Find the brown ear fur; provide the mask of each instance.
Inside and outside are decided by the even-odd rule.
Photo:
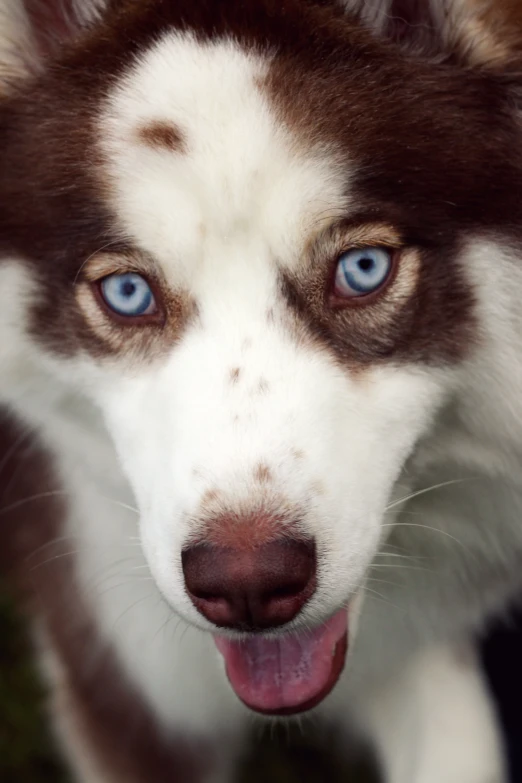
[[[111,4],[111,0],[1,0],[0,7],[0,94],[8,90],[10,84],[19,78],[39,70],[64,44],[73,39],[97,20],[107,6]]]
[[[343,0],[346,9],[357,16],[378,35],[388,38],[414,54],[441,60],[448,60],[466,66],[479,67],[497,70],[516,63],[522,59],[522,3],[518,0]]]

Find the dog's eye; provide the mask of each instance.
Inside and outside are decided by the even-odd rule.
[[[148,283],[141,275],[134,273],[108,275],[100,282],[100,291],[103,299],[107,306],[118,315],[129,317],[136,317],[154,314],[157,309],[154,295]]]
[[[367,247],[365,248],[356,248],[346,251],[339,257],[335,274],[334,293],[338,298],[346,298],[361,297],[375,292],[384,285],[388,279],[392,270],[393,262],[393,252],[383,247]]]

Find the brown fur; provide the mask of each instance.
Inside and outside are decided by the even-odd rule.
[[[160,120],[148,124],[140,128],[138,132],[138,139],[143,143],[151,148],[171,152],[178,152],[184,150],[184,141],[180,131],[172,125]]]
[[[103,332],[79,300],[77,285],[88,286],[80,274],[85,262],[110,244],[112,254],[126,260],[137,252],[125,243],[104,195],[109,187],[94,125],[109,80],[116,79],[139,52],[151,44],[167,26],[194,31],[202,41],[230,34],[246,47],[278,52],[263,88],[281,122],[290,127],[304,148],[323,143],[334,144],[357,215],[350,214],[351,229],[385,224],[400,240],[399,251],[415,265],[415,284],[410,295],[393,312],[386,331],[376,328],[371,311],[331,310],[323,294],[339,248],[325,254],[326,234],[311,238],[307,278],[281,278],[281,290],[291,305],[300,328],[347,366],[380,361],[453,362],[465,355],[475,340],[474,299],[458,262],[458,253],[469,234],[502,235],[516,247],[522,244],[522,168],[519,121],[514,110],[522,95],[519,75],[522,18],[518,0],[486,5],[480,23],[503,39],[500,46],[490,38],[479,57],[472,36],[448,58],[422,59],[406,43],[419,7],[408,3],[400,15],[409,23],[387,31],[388,40],[378,40],[326,1],[285,0],[283,14],[281,0],[179,0],[172,2],[114,2],[106,20],[53,59],[56,48],[48,35],[38,36],[38,44],[51,63],[0,100],[0,257],[21,257],[38,281],[42,296],[32,307],[32,334],[49,350],[72,353],[83,347],[99,357],[133,343],[130,332]],[[194,752],[182,737],[162,738],[154,719],[102,640],[76,586],[74,555],[68,555],[70,542],[59,542],[65,505],[57,495],[12,505],[57,487],[47,458],[34,443],[16,448],[17,428],[3,421],[0,428],[0,454],[7,454],[0,473],[3,512],[0,518],[0,558],[33,606],[36,596],[45,631],[66,673],[68,698],[81,718],[82,733],[102,766],[125,781],[170,780],[199,783],[209,756],[205,739]],[[205,540],[220,546],[256,547],[289,530],[288,521],[262,513],[240,519],[221,515],[218,496],[207,495]],[[160,123],[141,130],[141,140],[157,148],[180,151],[180,138]],[[45,3],[29,0],[29,10],[43,30]],[[62,17],[54,26],[58,37],[74,34]],[[487,57],[495,67],[472,70],[467,65]],[[345,231],[347,215],[337,215],[334,231]]]
[[[90,615],[76,586],[74,541],[64,540],[62,522],[66,507],[53,474],[50,460],[33,438],[23,434],[15,424],[2,417],[0,421],[0,454],[4,455],[0,477],[0,570],[18,586],[30,611],[36,611],[50,645],[65,672],[64,688],[69,710],[73,710],[81,728],[82,741],[99,767],[126,783],[141,783],[146,780],[179,780],[185,783],[200,783],[205,770],[212,762],[213,746],[204,738],[164,737],[151,713],[118,664],[110,647],[100,639],[93,619]]]
[[[81,345],[98,353],[108,348],[79,308],[72,284],[86,258],[112,242],[115,252],[133,253],[118,240],[119,228],[103,197],[104,167],[93,124],[108,78],[118,77],[133,55],[151,43],[167,25],[196,30],[201,39],[231,34],[246,46],[268,46],[279,51],[265,87],[281,120],[291,126],[304,146],[323,141],[335,144],[351,175],[351,196],[360,213],[349,220],[387,224],[421,255],[420,283],[385,345],[366,340],[361,332],[355,351],[338,316],[318,317],[288,280],[284,289],[303,321],[348,364],[386,359],[439,363],[456,360],[468,350],[473,337],[473,298],[455,258],[468,232],[494,233],[499,230],[516,244],[522,240],[522,172],[515,151],[520,135],[511,105],[516,95],[499,75],[416,59],[376,39],[325,5],[289,0],[282,15],[275,0],[222,3],[180,1],[170,4],[120,2],[104,23],[62,56],[59,67],[52,67],[0,103],[0,140],[4,162],[0,168],[0,254],[25,257],[40,281],[43,298],[33,307],[33,329],[36,336],[54,350],[74,352]]]

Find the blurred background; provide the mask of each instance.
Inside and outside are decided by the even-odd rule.
[[[68,779],[58,760],[46,724],[43,706],[45,693],[33,670],[23,621],[0,585],[0,782],[5,783],[68,783]],[[339,758],[331,731],[326,729],[310,734],[287,732],[262,738],[245,762],[237,783],[378,783],[379,778],[370,757]],[[484,663],[494,691],[507,745],[513,783],[522,783],[522,681],[520,677],[520,666],[522,662],[522,613],[515,613],[494,630],[483,645]]]

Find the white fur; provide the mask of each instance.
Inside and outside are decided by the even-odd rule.
[[[176,287],[187,285],[197,294],[200,286],[206,286],[218,253],[236,249],[242,268],[255,263],[262,244],[263,259],[278,260],[286,266],[297,265],[308,234],[319,230],[346,206],[345,181],[338,177],[335,150],[322,145],[304,154],[300,140],[290,135],[276,115],[261,87],[271,61],[271,56],[243,52],[232,40],[200,44],[190,36],[171,32],[132,64],[125,77],[109,95],[99,126],[99,140],[110,163],[109,171],[114,207],[120,219],[122,232],[161,263],[166,278]],[[185,142],[180,153],[148,148],[139,140],[137,129],[159,119],[178,128]],[[220,270],[222,286],[236,270]],[[250,279],[259,274],[258,268],[250,273]]]
[[[384,770],[386,783],[401,783],[412,780],[418,783],[499,783],[505,775],[501,741],[495,725],[495,718],[479,666],[472,651],[455,646],[431,647],[407,660],[399,676],[390,681],[386,687],[378,689],[365,704],[371,732],[375,738]]]
[[[277,263],[295,268],[316,221],[345,207],[342,176],[336,174],[335,157],[324,150],[303,150],[278,124],[258,86],[267,65],[244,54],[232,42],[202,46],[191,39],[170,35],[139,60],[118,89],[99,125],[106,155],[110,157],[115,207],[125,231],[148,253],[160,261],[166,279],[192,296],[198,304],[199,320],[165,360],[130,377],[121,374],[99,391],[98,400],[140,508],[143,544],[155,578],[166,597],[187,620],[210,631],[186,597],[178,554],[192,533],[205,490],[219,489],[224,511],[234,512],[268,503],[276,514],[290,505],[323,552],[319,591],[299,622],[315,621],[350,599],[360,584],[380,536],[379,521],[402,464],[442,395],[440,380],[414,368],[371,370],[363,383],[353,380],[322,352],[298,341],[285,323],[286,306],[278,290]],[[137,122],[159,116],[176,124],[186,137],[187,153],[158,153],[132,141]],[[269,490],[255,486],[254,471],[258,463],[266,464],[276,478]],[[234,367],[242,369],[238,384],[231,387],[229,374]],[[304,452],[303,465],[291,457],[293,448]],[[377,445],[388,433],[390,446],[385,453]],[[267,395],[255,395],[260,380],[267,384]],[[312,487],[320,481],[325,493],[319,500]],[[274,325],[268,324],[267,311],[275,312]],[[348,468],[357,460],[360,471]]]
[[[521,446],[518,292],[522,282],[506,250],[471,238],[463,262],[479,297],[485,341],[459,372],[441,372],[409,365],[373,367],[360,379],[339,368],[325,351],[295,337],[277,283],[277,264],[296,271],[308,237],[328,216],[349,208],[333,149],[306,148],[282,128],[258,85],[267,67],[267,57],[246,55],[232,42],[203,46],[188,36],[168,35],[130,67],[126,79],[109,94],[99,126],[121,232],[154,258],[170,286],[188,293],[197,301],[200,317],[163,359],[141,366],[80,356],[65,361],[43,351],[27,336],[25,311],[35,286],[16,258],[0,266],[0,288],[10,293],[0,315],[2,331],[0,397],[40,433],[57,458],[60,477],[71,501],[66,533],[78,548],[78,578],[104,637],[113,643],[122,665],[167,729],[181,726],[194,732],[239,732],[249,719],[228,685],[209,630],[185,595],[180,564],[180,550],[192,532],[206,489],[219,489],[225,510],[254,509],[262,500],[275,510],[292,507],[319,544],[319,588],[295,626],[317,623],[358,594],[367,593],[351,658],[335,690],[317,711],[350,723],[366,720],[379,688],[390,711],[390,720],[373,724],[383,754],[403,695],[392,687],[408,654],[420,657],[401,676],[435,692],[419,698],[422,756],[409,758],[410,731],[402,738],[407,778],[394,772],[396,761],[389,760],[389,783],[454,783],[439,766],[450,741],[459,783],[502,783],[503,773],[493,724],[479,675],[451,664],[448,652],[420,652],[429,645],[443,647],[467,636],[518,587],[522,539]],[[150,151],[133,139],[142,120],[174,121],[186,138],[187,152]],[[441,702],[444,689],[459,694],[460,718],[472,734],[453,746],[454,730],[435,731],[440,716],[458,705]],[[387,508],[408,492],[462,477],[467,479]],[[256,485],[253,475],[257,463],[267,464],[275,480],[269,489]],[[491,781],[479,775],[472,749],[478,741]],[[241,381],[231,386],[228,375],[233,367],[241,367]],[[267,394],[255,393],[261,379],[268,385]],[[296,448],[305,454],[301,463],[291,457]]]

